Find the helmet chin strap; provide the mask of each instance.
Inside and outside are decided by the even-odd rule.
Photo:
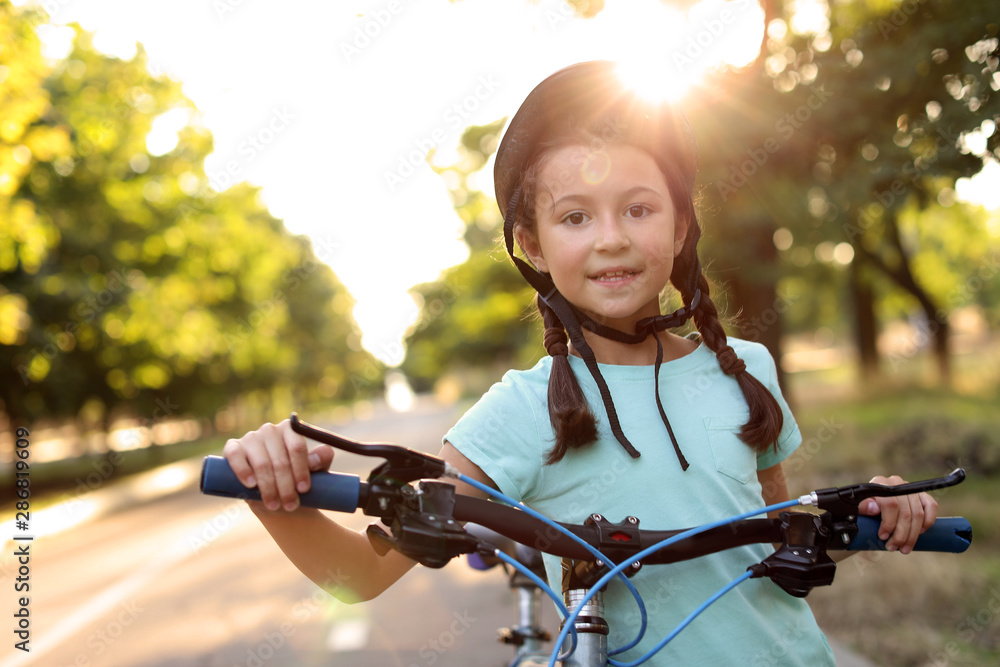
[[[672,313],[645,318],[636,323],[636,333],[627,333],[599,323],[569,303],[557,289],[549,275],[540,272],[514,254],[513,239],[513,224],[521,191],[520,185],[515,190],[505,212],[504,235],[507,252],[522,275],[539,294],[543,302],[553,310],[565,328],[571,342],[584,361],[599,389],[612,431],[619,443],[632,458],[638,458],[641,454],[630,442],[623,432],[608,386],[599,369],[595,354],[585,338],[583,329],[608,339],[627,344],[640,344],[652,335],[657,344],[657,354],[654,369],[654,383],[657,408],[668,433],[682,470],[687,470],[689,464],[682,453],[662,404],[659,388],[659,373],[663,358],[662,340],[655,333],[683,325],[693,314],[700,302],[701,292],[696,287],[689,303]]]

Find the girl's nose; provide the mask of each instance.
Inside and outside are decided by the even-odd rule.
[[[599,251],[608,252],[614,252],[626,249],[630,246],[630,240],[625,229],[622,222],[617,215],[609,214],[605,214],[600,217],[596,226],[597,236],[595,240],[595,249]]]

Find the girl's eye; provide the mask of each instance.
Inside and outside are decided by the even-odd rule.
[[[635,204],[628,207],[627,212],[630,217],[637,218],[641,217],[646,214],[648,210],[646,206],[639,204]]]
[[[563,219],[563,221],[571,225],[580,225],[586,221],[586,217],[584,213],[578,211],[576,212],[572,212],[567,215]]]

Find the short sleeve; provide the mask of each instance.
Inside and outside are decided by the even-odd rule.
[[[479,467],[503,493],[518,501],[529,501],[537,489],[547,438],[551,431],[546,414],[540,415],[547,407],[547,402],[539,402],[539,390],[547,386],[547,372],[544,385],[523,376],[538,371],[538,367],[532,371],[507,373],[501,382],[494,384],[459,420],[443,438]],[[539,420],[543,415],[549,434],[544,434],[540,431]]]
[[[755,349],[753,354],[755,370],[760,369],[759,373],[753,373],[770,392],[779,404],[783,418],[783,424],[777,442],[777,448],[769,447],[764,453],[757,455],[757,470],[763,470],[782,462],[800,446],[802,438],[799,428],[778,383],[776,364],[769,352],[764,346],[757,344],[752,344]]]

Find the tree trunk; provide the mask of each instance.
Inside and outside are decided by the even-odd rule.
[[[869,278],[865,275],[863,255],[858,255],[850,266],[850,282],[851,302],[854,309],[854,335],[859,374],[862,380],[871,380],[878,376],[880,363],[877,341],[877,320],[874,308],[874,292]]]
[[[903,245],[894,213],[886,211],[886,239],[891,245],[898,263],[895,267],[889,265],[881,256],[864,248],[859,242],[856,247],[860,249],[868,260],[914,297],[920,305],[926,318],[926,330],[917,332],[911,348],[916,349],[924,338],[930,338],[941,384],[947,385],[951,384],[951,369],[949,345],[949,334],[950,330],[947,311],[937,306],[929,294],[917,281],[911,269],[910,258]]]
[[[774,225],[769,223],[742,224],[738,232],[741,237],[740,255],[725,258],[734,265],[723,269],[720,274],[726,276],[726,288],[731,306],[730,313],[739,314],[735,323],[740,338],[761,343],[768,349],[776,363],[779,384],[785,392],[785,376],[780,363],[782,351],[783,317],[789,306],[789,300],[777,290],[777,251],[773,242]]]

